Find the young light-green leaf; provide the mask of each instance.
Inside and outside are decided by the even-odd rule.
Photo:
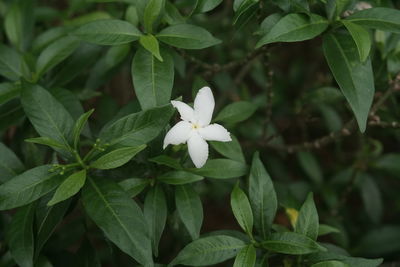
[[[155,58],[152,53],[143,48],[139,48],[134,57],[132,64],[132,73],[134,88],[141,106],[143,110],[163,105],[169,103],[174,80],[174,66],[172,57],[166,49],[161,49],[160,52],[163,62]]]
[[[49,204],[46,205],[51,206],[67,199],[71,197],[77,193],[84,186],[86,179],[86,170],[82,170],[80,171],[75,173],[71,175],[66,179],[61,184],[57,189],[52,198],[48,203]]]
[[[168,27],[159,32],[156,36],[159,40],[169,45],[185,49],[201,49],[216,45],[222,42],[221,41],[212,36],[213,35],[203,28],[194,25],[188,24],[176,24]]]
[[[158,257],[158,246],[166,223],[168,210],[167,205],[165,194],[160,184],[157,184],[148,191],[144,203],[144,214],[147,224],[149,228],[150,236],[152,244],[153,251],[155,256]]]
[[[253,245],[247,245],[247,246],[241,249],[241,251],[237,254],[233,267],[254,267],[256,262],[256,250]]]
[[[56,100],[48,91],[37,85],[26,85],[22,88],[21,99],[22,105],[27,116],[38,133],[43,137],[48,137],[65,146],[68,147],[72,136],[73,125],[74,123],[72,118],[63,105]]]
[[[102,179],[97,176],[95,180],[88,176],[88,180],[83,189],[82,197],[85,210],[89,216],[103,231],[106,237],[109,239],[123,251],[129,255],[142,265],[147,266],[152,266],[153,262],[151,252],[151,243],[148,232],[148,227],[143,214],[139,206],[133,200],[129,198],[125,191],[110,179]]]
[[[139,40],[140,44],[155,57],[160,61],[161,61],[162,63],[163,59],[160,54],[159,44],[157,40],[153,35],[149,34],[150,35],[142,35]]]
[[[326,34],[323,39],[323,47],[325,56],[327,60],[328,64],[346,99],[349,103],[355,115],[361,132],[365,131],[367,121],[375,90],[372,67],[370,59],[368,59],[364,62],[361,62],[357,51],[357,47],[351,36],[347,34],[334,33],[336,34]]]
[[[271,179],[259,157],[258,152],[254,154],[251,167],[249,179],[249,194],[250,202],[254,216],[254,224],[257,231],[264,239],[269,235],[271,226],[276,214],[277,208],[277,198],[273,184]]]
[[[123,44],[135,41],[139,39],[142,34],[134,25],[128,22],[120,20],[110,19],[105,20],[100,20],[94,21],[82,26],[74,32],[75,35],[84,41],[96,44],[105,45],[116,45]]]
[[[57,173],[48,171],[53,167],[50,165],[43,165],[29,170],[0,185],[0,210],[5,210],[23,206],[36,200],[56,188],[62,181],[63,177]]]
[[[303,235],[297,233],[289,232],[283,232],[281,233],[274,233],[265,241],[261,243],[262,247],[274,252],[285,254],[294,255],[301,255],[308,254],[321,251],[326,251],[326,249],[313,240]]]
[[[172,266],[180,264],[192,266],[208,266],[216,264],[227,260],[231,258],[235,257],[239,250],[240,250],[247,245],[241,240],[230,236],[222,235],[217,235],[198,239],[189,244],[180,251],[178,255],[169,265]]]
[[[400,11],[393,8],[378,7],[374,8],[371,8],[356,12],[352,15],[345,19],[346,20],[359,25],[371,28],[385,31],[389,31],[397,33],[400,33]]]
[[[98,169],[111,169],[119,167],[123,165],[132,159],[135,155],[141,151],[146,148],[146,145],[139,145],[141,146],[133,147],[125,147],[114,150],[102,156],[89,165],[91,166],[90,167]]]
[[[361,62],[365,61],[369,55],[372,44],[370,36],[370,33],[361,26],[358,25],[349,21],[343,20],[342,22],[345,26],[351,35],[358,48],[358,53],[360,57]]]
[[[295,232],[307,236],[313,240],[316,240],[318,236],[319,226],[319,219],[316,207],[313,198],[313,194],[309,193],[306,200],[300,209],[296,222],[295,227]]]
[[[178,185],[186,184],[191,183],[198,181],[203,180],[203,177],[189,172],[183,171],[171,171],[166,173],[165,173],[157,177],[157,180],[167,184]]]
[[[250,203],[247,196],[239,186],[240,185],[236,184],[231,194],[231,200],[230,200],[233,213],[237,221],[243,230],[250,236],[252,236],[253,224],[253,214],[251,208]]]
[[[203,220],[203,209],[201,200],[196,191],[189,185],[180,185],[175,187],[175,202],[178,213],[181,220],[185,226],[193,240],[198,239],[200,232],[201,227]]]
[[[292,13],[287,15],[280,19],[270,31],[260,39],[256,45],[257,48],[263,45],[276,42],[293,42],[302,41],[306,40],[311,39],[319,35],[326,30],[329,24],[328,20],[318,15],[312,14],[308,15],[302,14],[296,14]]]

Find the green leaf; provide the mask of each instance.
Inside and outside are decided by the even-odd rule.
[[[369,55],[372,43],[370,37],[370,33],[362,27],[348,21],[344,20],[342,22],[345,26],[349,32],[357,46],[358,52],[361,62],[365,61]]]
[[[236,184],[231,194],[231,199],[230,201],[232,210],[235,217],[237,221],[243,230],[250,236],[252,236],[253,224],[253,214],[251,208],[250,203],[245,193],[240,188],[238,184]]]
[[[356,12],[352,15],[345,20],[359,25],[375,29],[397,33],[400,33],[400,11],[393,8],[375,7],[377,8],[371,8]]]
[[[7,232],[9,248],[12,256],[18,265],[22,267],[33,267],[34,244],[33,225],[36,203],[31,204],[23,207],[18,210],[13,217],[10,223],[10,226]]]
[[[256,13],[258,9],[258,4],[259,0],[243,0],[236,10],[235,11],[235,15],[233,19],[233,24],[237,26],[239,28],[243,26],[250,21],[250,20]]]
[[[300,209],[296,222],[295,227],[295,232],[301,234],[305,235],[313,240],[317,239],[319,228],[319,219],[316,207],[313,198],[313,194],[309,193],[306,200]]]
[[[110,152],[102,156],[89,165],[91,166],[90,167],[98,169],[113,169],[119,167],[123,165],[132,159],[135,155],[141,151],[146,148],[146,145],[139,145],[141,146],[133,147],[126,147],[117,149]]]
[[[156,60],[150,52],[143,48],[139,48],[134,57],[132,64],[132,74],[135,91],[141,106],[143,110],[163,105],[169,103],[171,97],[171,93],[174,81],[174,70],[173,59],[167,50],[161,49],[161,55],[163,62]]]
[[[18,80],[22,77],[29,79],[29,69],[23,57],[17,52],[13,49],[6,46],[0,43],[0,75],[10,80],[14,81]]]
[[[160,61],[161,61],[162,63],[163,59],[160,54],[159,48],[159,44],[157,40],[154,36],[150,34],[151,35],[142,35],[139,40],[140,44],[155,57]]]
[[[253,267],[255,266],[256,258],[256,250],[253,245],[247,245],[246,247],[242,248],[240,252],[237,254],[233,267]]]
[[[318,235],[319,236],[326,235],[332,233],[340,233],[340,230],[336,228],[329,225],[323,224],[319,224]]]
[[[56,228],[59,225],[67,211],[71,203],[69,200],[62,202],[52,206],[46,206],[49,199],[48,197],[42,197],[39,201],[36,211],[36,218],[35,251],[35,259],[39,255],[41,250]]]
[[[358,185],[361,196],[363,203],[364,208],[368,216],[374,224],[379,224],[382,218],[384,205],[382,199],[381,191],[375,181],[374,177],[370,176],[369,174],[363,173],[360,178],[360,181]]]
[[[386,154],[377,159],[374,163],[373,166],[375,168],[389,173],[395,177],[400,177],[399,175],[400,171],[400,154],[390,153],[391,154]]]
[[[320,251],[326,251],[326,249],[313,240],[303,235],[291,232],[284,232],[280,233],[273,233],[268,240],[261,243],[263,247],[274,252],[285,254],[294,255],[299,255],[308,254]]]
[[[75,31],[74,34],[81,39],[87,42],[102,45],[116,45],[123,44],[135,41],[139,39],[142,34],[134,25],[128,22],[120,20],[108,19],[106,20],[100,20],[94,21],[82,26]]]
[[[70,114],[65,109],[48,91],[37,85],[27,85],[22,88],[21,99],[22,105],[28,118],[36,130],[41,136],[50,138],[68,147],[72,136],[73,120]]]
[[[294,42],[308,40],[313,38],[319,35],[327,29],[329,22],[324,18],[320,16],[313,14],[308,15],[302,14],[288,14],[278,21],[272,29],[265,35],[260,39],[256,45],[257,48],[262,46],[266,44],[277,42]]]
[[[276,214],[277,208],[277,197],[275,191],[274,186],[270,177],[259,157],[258,152],[254,154],[251,167],[249,179],[249,194],[250,202],[252,209],[254,217],[254,224],[257,231],[264,239],[269,235],[271,226]]]
[[[213,148],[222,155],[228,158],[236,161],[245,163],[245,160],[242,149],[239,142],[236,137],[231,134],[232,141],[228,142],[224,142],[212,141],[210,143]]]
[[[215,121],[222,121],[226,123],[233,123],[231,124],[237,123],[243,121],[247,119],[253,115],[257,108],[256,105],[246,101],[239,101],[228,105],[221,110],[218,114],[214,120]]]
[[[300,165],[309,178],[316,184],[319,185],[323,182],[323,174],[319,164],[315,156],[311,152],[307,151],[300,151],[296,155]]]
[[[189,172],[183,171],[172,171],[165,173],[157,177],[157,180],[163,182],[167,184],[175,185],[179,185],[191,183],[198,181],[203,180],[203,177]]]
[[[275,13],[270,15],[263,20],[260,25],[260,29],[255,33],[262,35],[265,35],[270,32],[274,25],[282,18],[282,14],[280,13]]]
[[[172,266],[180,264],[192,266],[207,266],[216,264],[227,260],[234,257],[238,252],[238,251],[247,245],[241,240],[233,237],[221,235],[216,236],[211,236],[199,239],[192,242],[182,249],[178,255],[169,265]]]
[[[168,123],[174,111],[169,103],[168,105],[163,106],[132,114],[124,117],[104,127],[100,133],[100,138],[103,142],[112,144],[119,144],[127,146],[135,146],[144,144],[149,142],[158,136]]]
[[[53,43],[48,46],[42,51],[37,60],[36,65],[36,79],[38,79],[45,73],[60,63],[74,52],[79,45],[80,41],[75,38],[70,36],[66,36],[57,40]]]
[[[149,185],[151,180],[150,179],[132,178],[128,178],[130,179],[126,179],[118,183],[123,189],[123,190],[127,192],[128,196],[129,196],[132,198],[136,196],[140,193]]]
[[[50,173],[51,165],[43,165],[29,170],[13,178],[0,186],[0,210],[6,210],[25,205],[34,201],[56,188],[62,181],[63,177],[57,173],[51,171]]]
[[[0,83],[0,105],[1,105],[17,97],[19,97],[21,89],[21,87],[11,83]]]
[[[165,0],[149,0],[145,8],[144,13],[144,26],[147,32],[148,33],[152,33],[154,28],[155,24],[161,15],[163,13],[165,4]]]
[[[77,149],[80,136],[85,125],[88,120],[88,119],[94,111],[94,109],[92,109],[87,112],[81,115],[75,123],[73,130],[73,140],[74,148]]]
[[[24,165],[22,163],[12,150],[10,149],[2,143],[0,141],[0,184],[7,181],[13,177],[18,175],[20,173],[25,169]]]
[[[165,155],[160,155],[153,158],[150,158],[149,161],[152,162],[156,163],[160,165],[164,165],[174,169],[180,170],[182,167],[180,164],[179,160],[176,159]]]
[[[210,11],[214,9],[219,5],[221,4],[223,0],[197,0],[196,3],[196,5],[192,13],[194,14],[197,13],[202,13]]]
[[[66,146],[58,142],[53,139],[46,137],[35,137],[37,138],[33,138],[25,139],[25,142],[39,144],[61,149],[68,151],[70,149]]]
[[[203,210],[202,203],[198,195],[194,189],[189,185],[180,185],[175,187],[175,202],[177,211],[180,218],[183,223],[188,231],[193,240],[198,239],[201,227],[203,220]]]
[[[212,36],[213,35],[203,28],[194,25],[186,24],[176,24],[168,27],[159,32],[156,36],[159,40],[169,45],[185,49],[201,49],[216,45],[222,42],[221,41]]]
[[[383,259],[368,259],[356,257],[351,257],[331,252],[320,252],[309,255],[308,258],[310,262],[319,262],[333,260],[341,261],[349,266],[354,267],[376,267],[380,266],[383,261]]]
[[[355,115],[361,132],[365,131],[369,112],[372,102],[375,90],[374,84],[373,73],[370,59],[367,59],[363,64],[359,59],[357,51],[357,47],[350,35],[344,34],[326,34],[323,39],[323,47],[325,56],[327,60],[328,64],[346,99],[349,103]]]
[[[106,237],[109,239],[123,251],[129,255],[141,264],[147,266],[152,266],[151,243],[149,238],[148,229],[143,213],[137,204],[115,183],[108,179],[101,179],[97,177],[95,181],[88,176],[88,182],[84,185],[82,196],[84,208],[89,216],[103,231]]]
[[[59,27],[52,27],[45,31],[39,34],[34,40],[32,44],[32,51],[35,55],[36,54],[43,50],[45,47],[54,42],[58,39],[68,34],[69,30],[69,27],[61,26]]]
[[[333,261],[325,261],[321,262],[311,265],[311,267],[350,267],[349,265],[339,261],[331,260]]]
[[[168,210],[167,208],[166,199],[164,192],[161,186],[157,184],[148,191],[144,203],[144,215],[149,228],[153,251],[155,256],[158,257],[158,245],[164,229],[166,223]]]
[[[238,177],[245,175],[247,173],[248,169],[247,165],[244,163],[228,159],[213,159],[207,161],[205,165],[201,168],[197,168],[189,169],[187,170],[198,175],[207,177],[211,178],[224,179]]]
[[[71,175],[66,179],[61,184],[57,189],[52,198],[48,203],[49,204],[46,205],[51,206],[67,199],[75,195],[84,186],[86,179],[86,170],[82,170],[80,171],[75,173]]]

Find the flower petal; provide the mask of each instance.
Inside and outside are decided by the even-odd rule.
[[[194,132],[187,142],[189,154],[192,160],[192,161],[197,168],[201,168],[206,162],[208,157],[208,145],[207,143],[198,133]]]
[[[187,121],[194,121],[194,112],[192,108],[188,105],[187,104],[180,101],[174,101],[174,100],[170,103],[176,108],[177,108],[182,120]]]
[[[164,143],[163,147],[164,149],[170,144],[176,145],[184,143],[190,138],[192,131],[192,124],[186,121],[180,121],[174,126],[169,130],[164,139]]]
[[[211,122],[213,110],[214,110],[215,103],[212,91],[209,87],[203,87],[198,92],[194,101],[194,113],[195,117],[198,121],[198,122],[201,126],[205,126],[207,125]]]
[[[225,142],[232,141],[230,134],[224,127],[218,124],[211,124],[198,130],[199,133],[205,140],[210,141],[220,141]]]

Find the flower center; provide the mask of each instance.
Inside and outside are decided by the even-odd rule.
[[[202,127],[200,125],[196,123],[192,123],[192,129],[196,130],[200,128]]]

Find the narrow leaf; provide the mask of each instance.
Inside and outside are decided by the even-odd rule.
[[[164,9],[165,4],[165,0],[149,0],[145,8],[144,13],[144,26],[145,28],[148,33],[152,33],[153,32],[154,24],[155,24],[162,13]]]
[[[77,193],[83,186],[85,184],[86,178],[86,170],[82,170],[80,171],[75,173],[68,177],[57,189],[52,198],[48,203],[49,206],[51,206],[67,199],[71,197]]]
[[[217,152],[224,156],[228,158],[236,161],[245,163],[245,160],[243,152],[240,144],[236,137],[231,134],[232,141],[229,142],[225,142],[211,141],[210,144]]]
[[[94,111],[94,109],[92,109],[87,112],[81,115],[75,123],[73,130],[73,141],[74,147],[77,151],[77,148],[80,136],[83,129],[87,121],[90,116]]]
[[[6,181],[22,172],[25,168],[21,161],[19,159],[11,149],[10,149],[2,143],[0,141],[0,184]]]
[[[257,108],[256,105],[246,101],[239,101],[228,105],[221,110],[218,114],[214,120],[215,121],[222,121],[226,123],[233,123],[231,124],[237,123],[243,121],[247,119],[253,115]]]
[[[240,188],[238,184],[237,183],[231,194],[231,207],[235,217],[237,221],[243,230],[250,236],[252,236],[253,222],[253,216],[250,204],[248,199],[246,195]]]
[[[397,33],[400,33],[400,11],[393,8],[377,7],[375,8],[371,8],[356,12],[352,15],[347,18],[346,20],[359,25],[364,26],[371,28],[385,31],[389,31]]]
[[[35,137],[37,138],[33,138],[25,139],[25,142],[39,144],[61,149],[68,151],[69,149],[68,147],[48,137]]]
[[[307,236],[313,240],[316,240],[318,235],[319,227],[319,219],[316,207],[313,199],[313,195],[311,192],[307,197],[306,201],[304,203],[300,209],[299,214],[296,221],[295,228],[295,232]]]
[[[172,171],[165,173],[157,177],[157,180],[166,183],[166,184],[179,185],[191,183],[203,180],[203,177],[189,172],[183,171]]]
[[[238,177],[245,175],[249,169],[245,163],[227,159],[214,159],[212,160],[208,160],[205,165],[201,168],[187,169],[189,171],[198,175],[212,178],[223,179]],[[225,168],[221,168],[222,165]]]
[[[127,192],[128,196],[129,196],[132,198],[139,194],[140,193],[150,184],[151,180],[152,179],[150,179],[130,178],[128,179],[126,179],[118,183],[123,189],[123,190]]]
[[[351,35],[355,43],[356,43],[361,62],[365,61],[369,55],[372,43],[371,42],[370,33],[362,27],[348,21],[344,20],[343,19],[343,23]]]
[[[123,165],[132,159],[135,155],[141,151],[146,148],[146,145],[140,145],[142,146],[132,147],[126,147],[117,149],[110,152],[102,156],[96,160],[92,163],[89,165],[93,168],[102,169],[111,169],[116,168]]]
[[[308,254],[320,251],[326,251],[326,249],[311,239],[303,235],[291,232],[283,232],[281,233],[277,233],[271,234],[270,238],[266,241],[262,242],[261,245],[265,248],[272,251],[284,254],[295,255],[299,255]]]
[[[144,35],[140,37],[139,41],[142,46],[161,62],[163,61],[163,59],[160,54],[159,48],[159,44],[156,38],[152,35]]]
[[[237,254],[233,267],[251,267],[255,266],[256,258],[256,250],[253,245],[247,245],[247,246],[241,249],[241,251]]]
[[[29,78],[28,73],[29,73],[29,69],[26,63],[21,55],[13,49],[6,46],[0,43],[0,75],[5,77],[10,80],[15,81],[22,77]]]

